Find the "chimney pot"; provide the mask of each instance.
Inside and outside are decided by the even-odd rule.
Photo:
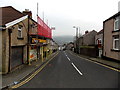
[[[24,13],[22,14],[27,15],[32,18],[32,13],[33,12],[29,11],[29,9],[24,9],[26,10],[22,12]]]
[[[89,30],[85,31],[85,34],[89,33],[88,32],[88,31]]]

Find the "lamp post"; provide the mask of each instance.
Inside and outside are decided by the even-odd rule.
[[[79,50],[79,55],[80,53],[80,41],[79,39],[78,42],[79,48],[78,46]],[[80,26],[79,28],[79,38],[80,40]]]
[[[75,51],[77,54],[79,50],[78,46],[79,48],[77,40],[78,38],[78,27],[74,26],[72,27],[75,28],[76,28],[76,46]],[[78,39],[78,41],[79,41],[79,40]],[[77,50],[77,48],[78,48],[78,49]]]

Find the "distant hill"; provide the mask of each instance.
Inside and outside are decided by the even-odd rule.
[[[66,43],[73,42],[73,40],[74,36],[70,35],[72,36],[68,35],[70,36],[66,35],[63,35],[65,36],[53,36],[53,40],[54,40],[60,45],[62,45]]]

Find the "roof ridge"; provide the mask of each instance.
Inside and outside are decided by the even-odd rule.
[[[1,8],[6,8],[11,7],[13,6],[3,6],[5,7],[0,7]]]
[[[5,7],[0,7],[1,8],[11,8],[20,13],[21,15],[22,13],[24,17],[25,15],[24,14],[15,8],[11,6],[3,6]]]
[[[2,20],[3,20],[2,25],[3,25],[10,22],[22,17],[27,16],[23,14],[23,13],[11,6],[6,6],[4,7],[0,7],[1,10],[2,8],[2,13],[3,11],[2,16],[3,17]]]

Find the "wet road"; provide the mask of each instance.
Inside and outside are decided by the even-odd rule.
[[[35,76],[32,80],[20,87],[21,88],[118,88],[118,75],[119,73],[117,72],[102,66],[94,63],[92,62],[87,61],[76,56],[72,54],[68,51],[60,51],[58,55],[51,61],[47,65],[44,69]]]

